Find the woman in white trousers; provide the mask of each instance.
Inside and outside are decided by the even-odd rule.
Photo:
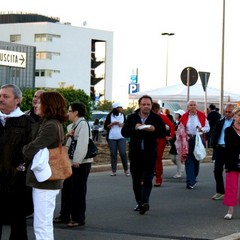
[[[26,181],[28,186],[31,186],[33,190],[32,194],[33,198],[34,212],[34,231],[36,240],[54,240],[53,221],[53,216],[56,202],[56,198],[60,191],[63,185],[63,181],[61,180],[52,181],[48,180],[51,174],[50,168],[48,164],[49,155],[45,154],[38,158],[38,154],[42,151],[49,149],[57,148],[64,140],[64,135],[62,123],[67,120],[66,105],[65,101],[62,95],[56,92],[43,92],[36,107],[36,114],[42,118],[41,123],[35,138],[28,144],[24,146],[23,153],[27,160],[31,162],[27,170],[27,177]],[[41,164],[45,160],[47,164]],[[41,163],[40,165],[37,161]]]

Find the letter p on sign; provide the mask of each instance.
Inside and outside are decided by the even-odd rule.
[[[139,92],[139,84],[135,83],[136,84],[132,83],[130,84],[129,85],[129,94],[133,94],[134,93]]]

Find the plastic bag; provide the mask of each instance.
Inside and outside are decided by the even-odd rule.
[[[199,132],[196,133],[195,144],[194,151],[193,153],[196,159],[199,161],[203,160],[206,156],[206,150],[202,142],[201,136],[200,136]]]

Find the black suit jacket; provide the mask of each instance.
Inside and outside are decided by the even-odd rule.
[[[212,139],[211,138],[212,142],[211,140],[212,144],[212,147],[215,148],[217,147],[218,141],[219,138],[223,127],[225,121],[225,117],[221,119],[217,121],[217,122],[213,130]]]
[[[208,122],[209,120],[210,130],[214,130],[213,129],[215,126],[217,122],[221,117],[221,114],[214,110],[215,111],[211,111],[208,115],[207,118]]]
[[[130,137],[129,148],[129,157],[130,161],[138,161],[141,157],[141,152],[142,142],[144,142],[144,150],[148,155],[149,160],[156,160],[157,154],[157,148],[156,139],[159,138],[165,138],[166,134],[166,130],[165,125],[161,118],[158,114],[151,112],[145,122],[146,126],[147,125],[149,124],[154,126],[155,127],[155,131],[154,132],[150,132],[138,130],[135,129],[136,124],[139,123],[141,124],[141,119],[139,115],[139,108],[136,112],[128,116],[126,121],[121,131],[122,135],[127,138]]]

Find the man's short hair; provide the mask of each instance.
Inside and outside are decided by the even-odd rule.
[[[22,92],[19,88],[19,87],[13,84],[5,84],[1,86],[1,89],[8,88],[12,88],[14,96],[14,97],[19,99],[21,104],[22,100]]]
[[[159,103],[154,102],[152,105],[152,110],[155,111],[159,111],[161,108]]]
[[[148,95],[144,95],[140,97],[138,101],[139,106],[140,104],[142,99],[145,98],[149,99],[151,102],[152,103],[153,103],[152,98]]]
[[[216,110],[216,106],[214,104],[210,104],[209,107],[210,110]]]

